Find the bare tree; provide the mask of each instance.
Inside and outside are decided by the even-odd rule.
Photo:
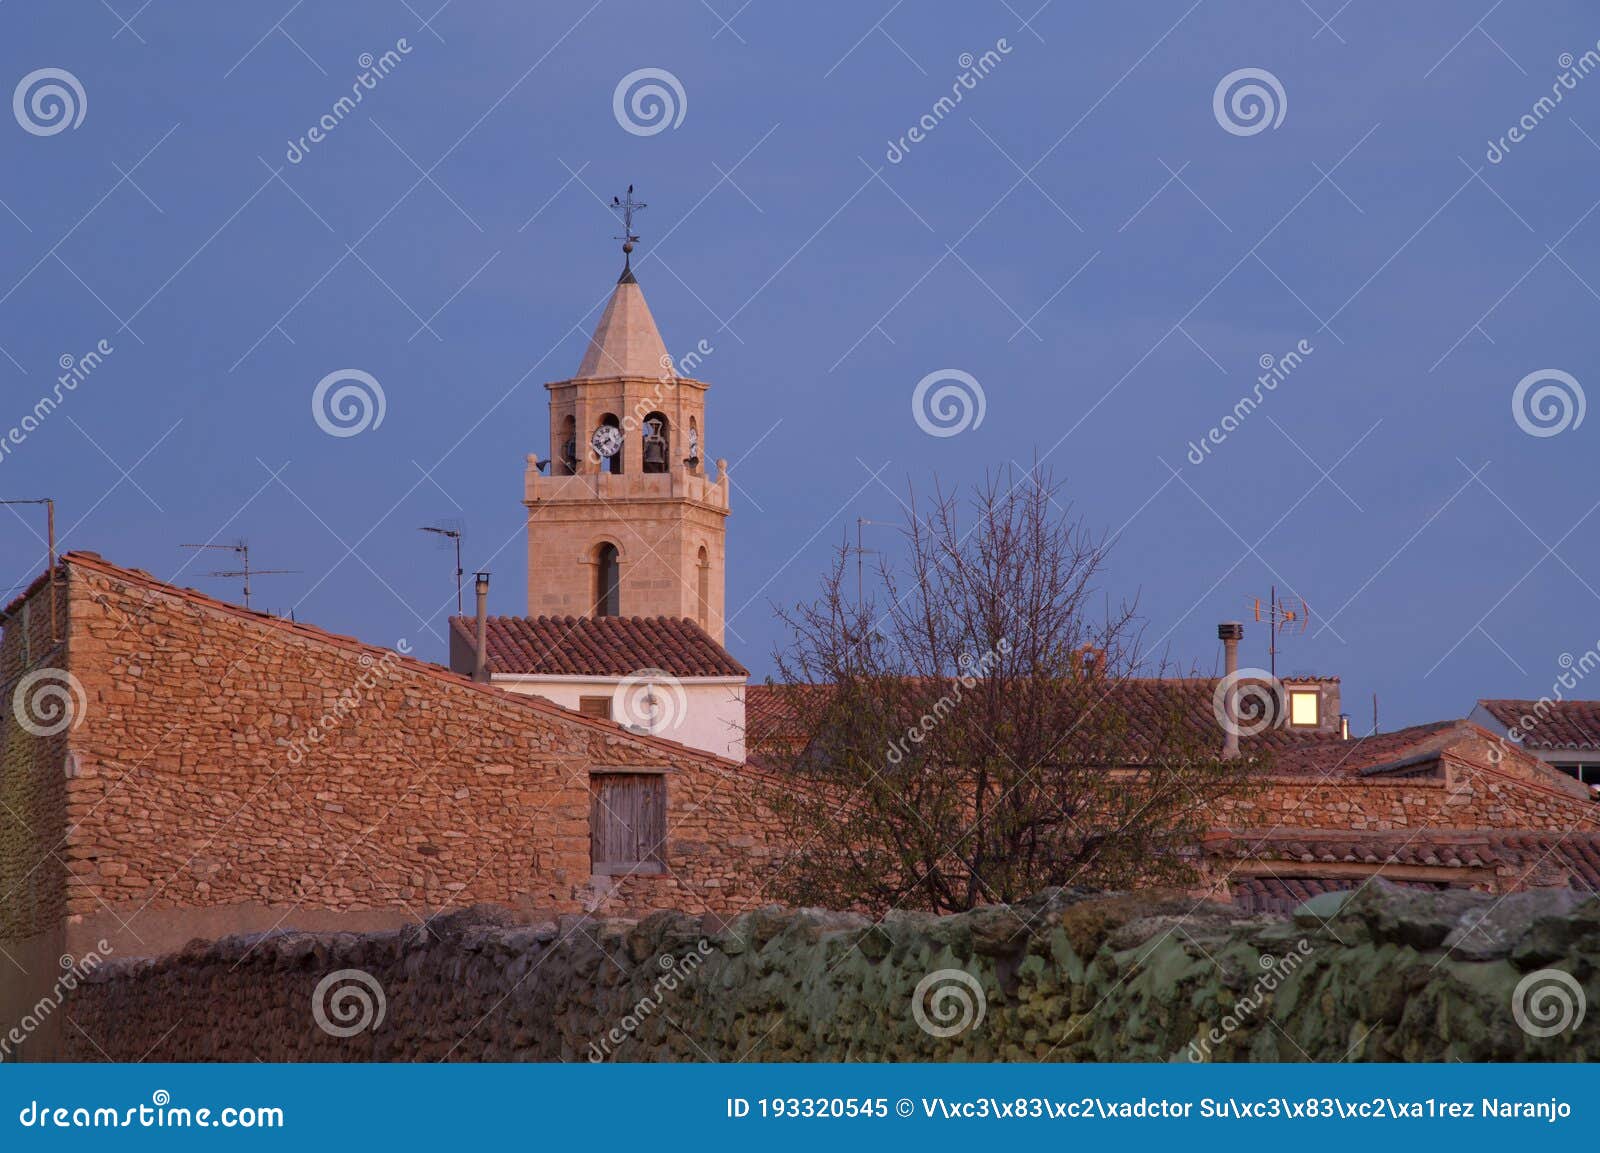
[[[774,791],[771,802],[784,821],[791,850],[776,885],[788,901],[837,907],[921,907],[943,912],[1020,899],[1050,885],[1128,886],[1181,884],[1194,878],[1198,843],[1217,797],[1243,791],[1261,765],[1221,760],[1221,732],[1209,718],[1209,687],[1201,682],[1155,684],[1140,651],[1141,626],[1132,604],[1103,608],[1099,583],[1109,547],[1059,502],[1060,487],[1035,471],[1020,480],[1007,471],[975,487],[968,502],[938,492],[926,511],[908,505],[901,562],[880,562],[882,593],[858,602],[850,597],[849,550],[842,547],[816,599],[782,615],[793,638],[777,656],[791,726],[774,734],[751,733],[757,754],[785,763],[795,786]]]

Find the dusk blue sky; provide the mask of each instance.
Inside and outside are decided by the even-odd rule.
[[[1182,665],[1218,666],[1216,628],[1274,585],[1313,608],[1310,632],[1284,639],[1281,670],[1339,674],[1358,731],[1381,696],[1384,727],[1465,714],[1478,696],[1538,696],[1600,637],[1594,448],[1600,417],[1534,437],[1513,416],[1517,382],[1546,369],[1594,386],[1600,250],[1600,75],[1583,77],[1495,164],[1485,155],[1600,37],[1600,14],[1584,4],[1257,2],[835,4],[582,2],[530,4],[393,0],[331,4],[12,0],[0,6],[2,91],[41,67],[72,72],[88,100],[81,125],[41,136],[0,115],[0,437],[51,391],[59,360],[107,341],[115,351],[45,422],[0,456],[0,498],[55,497],[63,543],[232,599],[238,584],[204,577],[228,557],[192,558],[179,543],[248,537],[255,566],[304,570],[257,582],[256,605],[441,660],[452,564],[416,526],[453,516],[467,527],[466,567],[493,569],[495,612],[525,610],[524,455],[547,447],[545,382],[571,375],[621,263],[609,198],[633,183],[646,203],[635,269],[671,351],[709,343],[707,452],[734,462],[727,579],[730,649],[761,676],[782,636],[770,606],[806,597],[857,517],[894,520],[907,484],[965,486],[995,467],[1044,460],[1092,526],[1117,534],[1107,589],[1139,600],[1150,640]],[[387,399],[383,424],[346,439],[325,434],[310,411],[316,382],[344,367],[372,373]],[[912,417],[913,388],[942,368],[970,373],[985,396],[983,423],[946,438],[927,435]],[[617,82],[642,67],[672,72],[687,97],[681,123],[645,137],[628,133],[612,113]],[[1246,67],[1272,73],[1285,93],[1282,121],[1247,136],[1226,132],[1212,109],[1219,80]],[[297,164],[285,153],[357,80],[361,53],[380,54],[405,37],[411,53]],[[1197,466],[1187,455],[1254,385],[1262,359],[1304,342],[1314,351]],[[0,512],[0,590],[20,586],[42,568],[42,516]],[[963,52],[979,56],[1003,39],[1010,51],[896,164],[885,153],[956,84]],[[1265,665],[1266,634],[1249,623],[1244,657]]]

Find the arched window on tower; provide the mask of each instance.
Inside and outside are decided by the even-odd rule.
[[[664,473],[669,471],[671,458],[670,425],[666,416],[659,412],[652,412],[642,421],[642,471],[646,473]]]
[[[702,629],[709,630],[710,565],[707,548],[703,546],[698,549],[697,564],[697,608],[698,622]]]
[[[620,616],[620,571],[618,550],[614,544],[605,541],[596,548],[595,570],[594,617]]]
[[[562,432],[559,448],[559,470],[557,475],[574,475],[577,470],[577,438],[575,417],[569,414],[565,418],[562,424]]]
[[[698,426],[695,418],[691,416],[688,421],[687,440],[687,456],[684,462],[691,473],[698,472],[700,463],[700,438]]]

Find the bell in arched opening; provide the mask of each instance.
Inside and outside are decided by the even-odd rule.
[[[643,472],[648,473],[664,473],[669,471],[670,449],[667,418],[659,413],[652,413],[643,421]]]

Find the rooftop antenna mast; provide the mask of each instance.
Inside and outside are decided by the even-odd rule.
[[[859,612],[863,604],[863,560],[867,550],[863,548],[862,530],[864,526],[885,526],[891,523],[861,517],[857,517],[856,522],[856,545],[855,549],[857,562],[857,607]]]
[[[457,615],[463,615],[462,583],[464,574],[461,557],[461,542],[463,534],[460,527],[439,526],[421,526],[419,531],[432,533],[453,542],[455,555],[455,575],[458,607]]]
[[[1307,631],[1310,616],[1309,605],[1301,598],[1298,607],[1292,607],[1277,598],[1275,584],[1270,589],[1269,603],[1264,613],[1259,597],[1253,599],[1254,620],[1269,623],[1269,672],[1276,681],[1277,636],[1280,631],[1288,631],[1303,634]]]
[[[633,200],[634,186],[629,184],[625,199],[614,196],[610,207],[621,216],[624,224],[624,235],[613,238],[623,240],[623,249],[625,256],[625,269],[618,283],[635,283],[631,270],[631,254],[639,238],[633,231],[633,214],[648,207],[646,203]]]
[[[234,579],[242,578],[244,607],[250,608],[251,588],[250,580],[254,576],[298,573],[302,570],[268,569],[253,569],[250,564],[249,545],[244,539],[232,544],[184,544],[179,547],[194,550],[213,550],[230,551],[241,557],[241,568],[234,570],[223,570],[213,571],[204,575],[215,578]]]
[[[46,509],[47,531],[47,569],[50,594],[51,643],[59,642],[58,627],[56,589],[57,580],[56,567],[55,502],[53,498],[36,498],[34,499],[22,499],[0,500],[0,505],[6,506],[27,505],[43,505]]]

